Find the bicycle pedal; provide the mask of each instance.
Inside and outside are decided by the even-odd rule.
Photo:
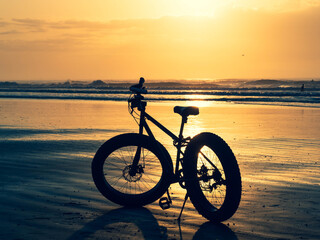
[[[171,201],[166,197],[162,197],[164,198],[160,198],[159,202],[159,206],[164,210],[169,209],[171,206]]]

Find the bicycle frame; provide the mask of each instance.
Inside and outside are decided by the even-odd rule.
[[[141,94],[146,94],[147,90],[143,87],[144,79],[140,78],[139,84],[129,87],[132,93],[128,99],[128,109],[139,127],[139,133],[133,133],[121,134],[110,139],[101,146],[95,155],[91,165],[93,179],[96,186],[103,196],[115,203],[126,206],[143,206],[159,199],[159,205],[163,210],[171,207],[173,203],[170,196],[169,187],[171,183],[178,183],[186,192],[178,219],[179,224],[186,201],[190,197],[193,205],[202,216],[213,222],[219,222],[229,219],[235,212],[239,205],[241,197],[241,177],[239,167],[232,151],[225,141],[215,134],[208,132],[202,132],[193,137],[183,138],[184,125],[187,121],[189,115],[199,115],[199,108],[190,106],[184,107],[178,106],[174,107],[174,112],[179,114],[182,118],[179,135],[174,134],[146,112],[147,103]],[[149,126],[148,121],[152,123],[167,135],[173,139],[173,145],[178,149],[175,164],[165,147],[157,141]],[[166,191],[167,197],[163,196]]]
[[[140,113],[139,134],[143,135],[143,129],[145,129],[148,135],[154,139],[156,139],[155,138],[146,120],[146,119],[153,123],[155,125],[165,133],[173,139],[173,145],[177,148],[177,152],[176,165],[174,170],[174,174],[175,178],[173,179],[172,183],[180,181],[179,180],[179,165],[181,162],[183,158],[179,157],[184,154],[181,150],[181,148],[186,145],[182,145],[187,142],[190,138],[183,139],[183,133],[184,125],[187,121],[187,117],[182,117],[182,120],[180,129],[179,136],[177,136],[165,127],[151,116],[147,113],[145,112],[146,102],[140,102],[142,103],[138,109]],[[136,154],[133,161],[133,166],[137,166],[140,158],[141,148],[142,147],[138,147]]]

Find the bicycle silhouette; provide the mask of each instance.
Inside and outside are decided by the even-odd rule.
[[[175,135],[146,112],[147,103],[142,94],[147,94],[147,90],[143,86],[145,80],[141,77],[139,83],[130,87],[131,94],[128,100],[128,108],[130,113],[139,124],[139,133],[127,133],[116,136],[108,140],[99,148],[92,161],[92,174],[95,185],[104,197],[115,203],[125,206],[143,206],[151,203],[160,198],[159,204],[162,209],[168,209],[173,204],[168,189],[172,183],[179,183],[181,187],[187,190],[178,220],[180,220],[185,203],[189,197],[193,205],[202,216],[213,222],[219,222],[229,219],[236,211],[239,205],[241,196],[241,178],[239,168],[235,157],[231,149],[223,139],[213,133],[203,132],[192,138],[183,138],[184,123],[187,123],[188,115],[199,115],[199,108],[191,106],[186,107],[174,106],[174,112],[179,114],[182,118],[179,136]],[[173,144],[178,150],[174,169],[171,156],[162,144],[156,140],[148,125],[147,119],[173,139]],[[167,198],[162,196],[167,192]],[[147,135],[142,134],[145,129]]]

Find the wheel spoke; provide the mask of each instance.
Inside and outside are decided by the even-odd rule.
[[[111,187],[120,192],[128,194],[140,194],[148,191],[154,188],[161,179],[162,171],[160,167],[158,172],[154,166],[155,164],[159,164],[157,166],[162,167],[158,159],[152,152],[145,148],[141,147],[141,152],[139,164],[133,174],[129,171],[132,167],[131,163],[137,150],[137,146],[127,146],[116,150],[106,159],[104,166],[104,172],[106,180]],[[149,166],[148,169],[152,171],[145,171],[145,166]],[[115,176],[117,178],[113,180]]]
[[[213,152],[211,148],[205,146],[199,151],[197,167],[197,171],[199,183],[203,193],[212,205],[217,208],[220,208],[224,201],[226,194],[225,188],[221,188],[226,185],[222,183],[225,182],[225,178],[223,168],[221,164],[217,155]]]

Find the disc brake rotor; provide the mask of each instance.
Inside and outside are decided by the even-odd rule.
[[[140,165],[137,166],[135,170],[134,168],[133,170],[132,165],[127,165],[123,170],[123,177],[129,182],[136,182],[140,180],[142,176],[143,171],[144,173],[142,166]]]

